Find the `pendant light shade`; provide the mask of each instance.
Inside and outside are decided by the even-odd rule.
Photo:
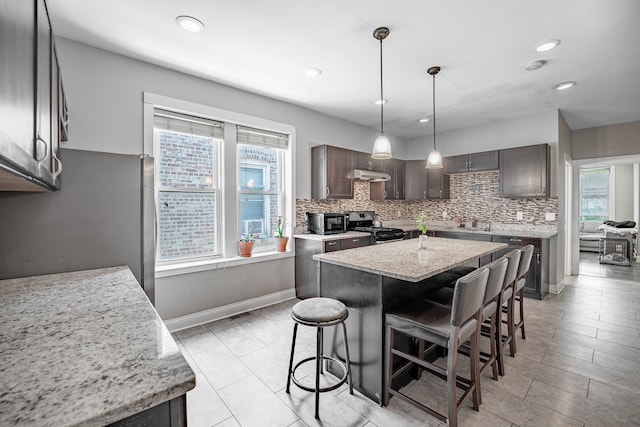
[[[390,142],[388,138],[384,135],[383,126],[383,111],[384,107],[383,84],[383,68],[382,45],[382,41],[389,35],[389,29],[386,27],[380,27],[373,31],[374,38],[380,41],[380,109],[380,119],[381,123],[380,128],[380,134],[377,138],[374,143],[372,154],[372,159],[387,159],[392,158]]]
[[[432,76],[433,80],[433,149],[430,153],[427,158],[426,167],[428,169],[439,169],[443,168],[442,156],[439,152],[436,147],[436,125],[435,102],[435,77],[441,69],[439,66],[435,66],[428,69],[428,73]]]

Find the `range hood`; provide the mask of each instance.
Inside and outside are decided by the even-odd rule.
[[[371,182],[382,182],[391,180],[391,176],[387,173],[358,169],[354,169],[353,174],[353,179],[368,180]]]

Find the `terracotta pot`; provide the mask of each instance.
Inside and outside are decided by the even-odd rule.
[[[255,242],[253,241],[247,242],[243,241],[239,241],[238,246],[239,246],[240,254],[241,257],[251,257],[253,248]]]
[[[278,252],[286,252],[286,248],[288,241],[289,237],[275,237],[275,251]]]

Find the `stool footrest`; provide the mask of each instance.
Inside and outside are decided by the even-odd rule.
[[[339,366],[343,373],[342,377],[338,381],[338,382],[332,385],[324,387],[318,389],[318,392],[325,392],[334,390],[346,383],[348,371],[345,364],[336,358],[324,355],[321,355],[320,357],[322,361],[332,362]],[[312,361],[316,361],[316,356],[311,356],[300,361],[296,364],[292,370],[291,375],[291,379],[295,385],[304,390],[310,392],[314,392],[317,390],[313,387],[309,387],[304,385],[296,378],[295,373],[298,367],[305,363]]]

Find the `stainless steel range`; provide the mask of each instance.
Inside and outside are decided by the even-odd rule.
[[[397,228],[379,227],[374,227],[375,211],[348,211],[344,213],[348,214],[348,230],[367,232],[371,233],[376,243],[384,243],[392,241],[404,240],[405,232],[401,229]]]

